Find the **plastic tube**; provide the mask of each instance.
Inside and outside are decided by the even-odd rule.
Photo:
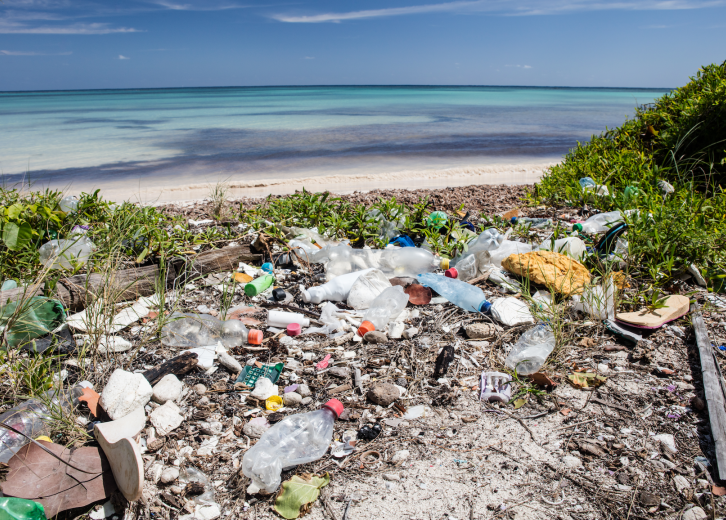
[[[304,314],[270,310],[268,313],[268,318],[267,322],[268,326],[280,328],[287,328],[288,325],[292,323],[296,323],[303,327],[310,327],[310,320],[303,315]]]

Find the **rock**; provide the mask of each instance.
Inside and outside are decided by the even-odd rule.
[[[265,431],[271,426],[264,417],[260,417],[251,420],[243,426],[243,433],[251,438],[260,438]]]
[[[132,343],[120,336],[104,336],[99,340],[98,349],[99,354],[115,353],[126,352],[132,348]]]
[[[168,374],[161,379],[153,388],[152,400],[162,405],[168,401],[176,401],[181,398],[183,390],[183,383],[173,374]]]
[[[303,399],[301,395],[295,392],[288,392],[283,395],[283,402],[284,406],[297,407],[301,404]]]
[[[337,377],[344,378],[350,378],[351,376],[351,372],[349,368],[345,367],[337,367],[337,366],[329,369],[329,374]]]
[[[400,450],[395,453],[391,459],[393,463],[397,463],[402,462],[409,458],[410,454],[411,453],[407,450]]]
[[[183,491],[183,489],[179,486],[170,486],[169,489],[170,492],[175,495],[181,495],[181,494]]]
[[[206,393],[207,389],[205,385],[201,384],[198,384],[194,386],[193,389],[198,395],[202,395]]]
[[[610,370],[607,364],[602,364],[602,363],[597,365],[597,371],[602,374],[607,374],[611,371]]]
[[[580,458],[573,456],[565,456],[562,460],[566,467],[573,468],[581,467],[582,466],[582,462]]]
[[[493,324],[482,322],[469,324],[464,328],[468,338],[473,339],[489,339],[493,338],[496,334],[497,330],[495,325]]]
[[[218,421],[212,421],[210,422],[201,422],[199,426],[200,426],[200,430],[203,434],[212,436],[213,435],[217,435],[222,433],[223,428],[223,424]]]
[[[183,417],[180,413],[179,407],[172,401],[167,401],[165,404],[157,408],[150,414],[149,418],[151,423],[155,428],[158,435],[165,436],[183,423]]]
[[[393,322],[389,327],[389,337],[393,339],[400,339],[405,329],[405,324],[402,322]]]
[[[300,384],[297,389],[297,393],[301,395],[302,397],[306,397],[311,395],[311,391],[308,385],[306,384]]]
[[[682,520],[706,520],[708,517],[704,510],[700,507],[696,506],[684,512],[682,516]]]
[[[408,340],[413,339],[418,333],[418,328],[414,327],[413,327],[406,329],[403,333],[403,337]]]
[[[677,452],[674,436],[671,434],[658,434],[653,437],[653,440],[659,441],[666,450],[673,454]]]
[[[154,463],[149,469],[146,474],[148,479],[155,484],[159,481],[163,473],[164,465],[160,463]]]
[[[243,367],[236,359],[226,352],[217,352],[217,358],[219,363],[224,367],[234,374],[237,374],[241,372]]]
[[[698,411],[703,411],[705,408],[705,404],[702,399],[696,396],[694,396],[691,400],[691,404],[694,409]]]
[[[193,514],[179,516],[179,520],[214,520],[220,517],[221,513],[219,505],[215,503],[211,504],[197,505],[196,506]]]
[[[502,265],[508,272],[528,278],[533,283],[545,286],[555,292],[568,296],[582,293],[584,287],[592,281],[590,274],[584,265],[562,254],[548,251],[535,251],[529,253],[513,254],[502,261]]]
[[[304,398],[303,399],[301,403],[302,406],[306,406],[312,402],[313,398],[309,396]]]
[[[384,473],[382,476],[383,479],[389,481],[400,481],[400,475],[395,473]]]
[[[251,396],[260,400],[265,400],[274,395],[279,395],[278,392],[279,392],[278,388],[271,380],[266,377],[259,377],[256,382],[254,390],[250,394]]]
[[[135,374],[117,368],[112,374],[101,395],[100,402],[101,406],[113,421],[121,418],[137,408],[145,406],[149,401],[153,393],[152,387],[142,374]]]
[[[172,482],[176,480],[179,476],[179,468],[175,467],[167,467],[162,473],[160,479],[162,483],[167,484]]]
[[[401,394],[397,386],[390,383],[375,383],[368,392],[368,398],[373,402],[382,406],[388,406],[399,398]]]
[[[690,488],[690,484],[684,476],[680,475],[674,475],[673,480],[674,484],[678,492],[681,493]]]
[[[365,334],[363,338],[366,342],[378,344],[379,343],[384,343],[387,341],[387,337],[385,333],[378,331],[370,331]]]

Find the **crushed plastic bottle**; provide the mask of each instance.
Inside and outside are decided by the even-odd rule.
[[[544,324],[539,324],[525,332],[511,349],[505,361],[506,366],[521,375],[529,375],[535,373],[543,366],[547,359],[554,349],[556,344],[554,335],[548,325]]]
[[[55,269],[62,268],[69,269],[76,265],[85,265],[95,249],[95,246],[91,240],[84,235],[77,234],[74,238],[55,240],[51,240],[42,245],[39,249],[40,260],[42,264],[51,269]]]
[[[268,313],[267,325],[273,327],[282,328],[286,328],[289,324],[294,323],[298,324],[302,327],[310,327],[310,319],[299,313],[287,312],[270,310]]]
[[[331,280],[337,276],[371,268],[377,268],[390,277],[405,276],[413,276],[427,272],[432,272],[441,267],[448,268],[448,261],[424,249],[414,248],[390,248],[381,250],[363,249],[354,249],[346,244],[328,248],[324,248],[310,256],[312,263],[326,263],[326,280]]]
[[[78,207],[79,202],[76,196],[65,196],[60,202],[59,205],[60,210],[66,213],[76,212]]]
[[[455,305],[469,312],[488,312],[491,305],[487,300],[485,294],[480,288],[462,281],[429,273],[418,275],[419,282],[424,286],[432,289]]]
[[[477,254],[484,251],[490,251],[498,248],[505,240],[505,236],[499,232],[496,228],[489,228],[481,233],[476,239],[468,243],[467,250],[452,260],[451,265],[455,267],[468,256]]]
[[[242,464],[243,473],[252,480],[247,492],[253,494],[262,489],[271,494],[277,490],[281,482],[280,474],[283,470],[320,459],[326,452],[332,440],[334,422],[344,410],[342,403],[335,399],[331,399],[317,411],[289,416],[275,424],[264,433],[256,444],[245,453]]]
[[[247,342],[249,331],[240,320],[230,320],[222,321],[208,314],[183,313],[175,312],[170,316],[162,329],[161,342],[164,346],[192,347],[211,346],[220,341],[224,347],[230,348],[241,345]]]
[[[589,177],[584,177],[579,180],[579,183],[584,193],[588,194],[588,200],[594,200],[593,193],[598,196],[609,196],[609,191],[607,187],[603,185],[597,185],[593,179]]]
[[[605,232],[616,223],[624,221],[621,211],[613,211],[611,212],[601,213],[588,218],[585,222],[576,224],[573,227],[574,230],[589,233],[601,233]]]
[[[353,286],[359,277],[374,270],[370,268],[359,271],[356,271],[338,276],[321,286],[311,287],[307,289],[301,288],[301,296],[304,302],[318,304],[324,301],[346,301]]]
[[[482,253],[480,262],[480,266],[487,265],[493,265],[500,268],[502,267],[502,261],[513,254],[522,254],[531,252],[533,250],[532,245],[514,241],[504,240],[498,248],[488,251]]]
[[[390,321],[396,318],[406,306],[409,299],[409,295],[405,293],[403,287],[399,286],[393,286],[387,288],[382,292],[372,301],[368,310],[364,313],[361,325],[358,330],[358,334],[362,336],[371,331],[383,331]]]
[[[540,246],[540,250],[548,250],[560,253],[568,256],[576,260],[581,261],[587,250],[585,243],[578,237],[567,237],[562,239],[552,240],[544,240]]]
[[[455,267],[451,267],[445,271],[445,277],[454,278],[463,281],[467,281],[476,278],[479,271],[477,263],[477,255],[472,254],[465,257],[458,262]]]
[[[347,304],[355,310],[361,310],[369,308],[372,301],[387,288],[393,286],[387,276],[381,271],[377,269],[372,269],[364,272],[358,277],[351,288],[347,298]]]
[[[367,217],[376,220],[379,226],[379,236],[389,241],[400,234],[400,229],[403,225],[402,218],[399,218],[392,221],[387,220],[381,211],[376,208],[365,213]]]
[[[524,224],[529,224],[531,229],[544,229],[553,227],[553,220],[546,218],[517,217],[512,217],[511,222],[513,225]]]

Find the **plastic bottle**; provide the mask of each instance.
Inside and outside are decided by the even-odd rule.
[[[551,239],[543,241],[539,248],[542,250],[548,250],[564,254],[576,260],[580,261],[585,254],[587,250],[585,243],[578,237],[567,237],[552,241]]]
[[[608,230],[613,224],[623,221],[623,217],[620,211],[615,211],[611,212],[601,213],[590,217],[586,222],[575,224],[573,227],[574,230],[589,233],[602,233]]]
[[[426,287],[430,287],[440,295],[459,307],[470,312],[488,312],[491,305],[487,300],[483,291],[479,288],[462,281],[429,273],[418,275],[419,282]]]
[[[498,248],[505,240],[505,236],[499,232],[496,228],[489,228],[481,233],[476,239],[470,242],[467,247],[467,250],[452,260],[451,265],[457,267],[458,263],[468,256],[477,254],[484,251],[490,251]]]
[[[326,452],[332,440],[334,422],[344,410],[342,403],[335,399],[331,399],[321,409],[311,412],[289,416],[272,426],[264,433],[256,444],[245,453],[242,465],[243,473],[252,480],[247,493],[255,493],[262,489],[271,494],[279,488],[281,470],[320,459]]]
[[[472,254],[466,256],[457,263],[455,267],[451,267],[445,271],[445,277],[454,278],[463,281],[467,281],[475,278],[478,274],[477,260],[476,255]]]
[[[250,332],[240,320],[232,320],[222,321],[208,314],[179,313],[175,312],[168,319],[162,329],[161,342],[165,346],[188,347],[197,347],[214,345],[219,341],[226,347],[230,348],[244,344],[247,340]]]
[[[349,273],[335,277],[330,281],[320,286],[312,287],[305,289],[301,289],[301,295],[304,302],[317,304],[323,301],[346,301],[353,286],[360,276],[373,270],[373,268],[362,270]]]
[[[512,217],[511,222],[513,225],[520,224],[530,224],[530,228],[535,229],[541,229],[548,228],[553,226],[553,220],[546,218],[541,218],[519,217]]]
[[[390,277],[403,276],[413,276],[427,272],[432,272],[439,268],[448,268],[448,261],[424,249],[414,248],[391,248],[382,250],[360,249],[354,249],[346,245],[341,245],[329,248],[324,248],[311,256],[311,262],[326,262],[326,276],[329,281],[338,276],[370,268],[378,268]]]
[[[275,279],[273,275],[269,274],[266,274],[246,284],[244,289],[246,295],[250,297],[255,296],[263,292],[269,288],[273,284]]]
[[[268,318],[267,322],[268,326],[280,328],[285,328],[292,323],[296,323],[303,327],[310,327],[310,320],[300,313],[296,313],[270,310],[268,313]]]
[[[51,269],[56,269],[60,267],[67,269],[72,268],[74,264],[84,265],[93,253],[95,246],[91,240],[81,234],[72,239],[51,240],[42,245],[39,249],[40,260],[42,264]]]
[[[399,286],[393,286],[387,288],[382,292],[372,301],[368,310],[364,313],[362,322],[358,330],[358,334],[362,336],[371,331],[383,331],[390,320],[398,316],[408,303],[409,295],[405,293],[403,287]]]
[[[501,243],[499,247],[490,251],[483,252],[481,256],[480,265],[485,265],[489,264],[501,268],[502,266],[502,261],[513,254],[520,254],[527,253],[532,251],[532,246],[524,243],[506,240]]]
[[[43,507],[40,503],[25,499],[10,497],[0,497],[0,519],[5,520],[46,520],[45,512]]]
[[[77,211],[79,200],[74,196],[67,196],[60,200],[59,206],[60,210],[66,213],[74,212]]]
[[[523,334],[512,348],[505,361],[505,365],[512,370],[516,369],[517,373],[521,375],[529,375],[535,373],[543,366],[547,359],[554,349],[556,344],[554,335],[548,325],[544,324],[539,324]]]

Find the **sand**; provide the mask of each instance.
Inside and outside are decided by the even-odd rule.
[[[257,180],[237,180],[229,179],[223,182],[227,189],[226,197],[230,199],[249,198],[288,194],[304,188],[311,191],[329,191],[342,194],[375,189],[390,189],[401,188],[430,189],[457,186],[496,184],[532,184],[540,178],[546,169],[556,163],[549,162],[522,162],[515,164],[503,164],[424,170],[404,170],[387,173],[360,173],[340,175],[318,175],[295,179],[285,178],[276,178]],[[128,200],[145,204],[150,204],[189,200],[201,200],[209,197],[217,183],[211,182],[186,184],[181,179],[178,185],[146,185],[127,182],[122,185],[114,184],[93,187],[102,187],[105,198],[117,201]],[[76,184],[73,190],[90,189],[84,185]]]

